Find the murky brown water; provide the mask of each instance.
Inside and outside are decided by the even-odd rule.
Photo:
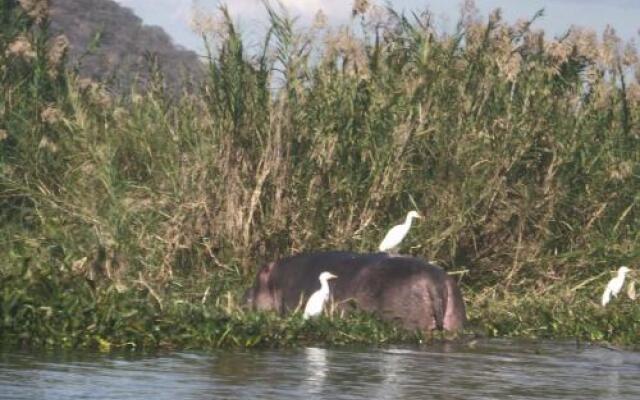
[[[157,356],[87,354],[83,353],[44,353],[0,352],[0,399],[204,399],[235,398],[299,399],[303,397],[325,399],[506,399],[640,399],[640,353],[627,352],[589,345],[583,346],[567,343],[527,343],[502,341],[477,342],[474,346],[459,344],[438,345],[416,348],[339,348],[335,349],[307,348],[288,350],[235,351],[217,351],[209,353],[175,353]]]

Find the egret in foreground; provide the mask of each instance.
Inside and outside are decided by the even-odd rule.
[[[410,229],[413,218],[423,218],[415,211],[410,211],[407,215],[404,224],[397,225],[390,229],[379,246],[379,251],[384,252],[392,250],[398,246],[404,238]]]
[[[303,316],[305,320],[311,317],[319,316],[322,312],[325,304],[330,296],[330,290],[328,280],[337,278],[337,276],[332,274],[329,272],[323,272],[319,275],[319,279],[321,284],[321,288],[317,291],[311,295],[306,305]]]
[[[617,276],[609,281],[602,296],[602,306],[606,306],[609,302],[611,300],[611,296],[616,297],[622,288],[625,280],[626,274],[630,272],[629,268],[625,266],[621,266],[618,270]]]

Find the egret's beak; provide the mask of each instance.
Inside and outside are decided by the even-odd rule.
[[[333,279],[338,278],[338,276],[331,274],[330,274],[327,279]]]

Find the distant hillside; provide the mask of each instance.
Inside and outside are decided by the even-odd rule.
[[[183,88],[193,76],[197,82],[203,75],[203,67],[196,53],[173,44],[172,40],[161,27],[143,25],[142,20],[130,10],[110,0],[51,0],[50,12],[51,20],[51,27],[54,32],[63,32],[71,43],[70,56],[71,65],[78,65],[81,75],[109,82],[112,87],[119,91],[125,90],[134,82],[145,84],[150,77],[150,55],[156,56],[171,90]]]

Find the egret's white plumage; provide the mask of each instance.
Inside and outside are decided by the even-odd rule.
[[[404,224],[397,225],[390,229],[379,246],[379,251],[384,252],[392,250],[399,245],[406,235],[410,229],[413,218],[423,218],[415,211],[411,211],[407,214]]]
[[[602,296],[602,306],[606,306],[609,302],[611,300],[611,296],[616,297],[622,288],[624,284],[626,274],[631,271],[627,266],[623,266],[618,269],[617,276],[609,281]]]
[[[303,318],[306,319],[320,315],[322,313],[325,303],[329,299],[330,295],[330,289],[328,284],[328,280],[337,278],[337,276],[332,274],[329,272],[323,272],[319,275],[319,279],[321,284],[321,288],[310,296],[309,300],[308,300],[303,314]]]

